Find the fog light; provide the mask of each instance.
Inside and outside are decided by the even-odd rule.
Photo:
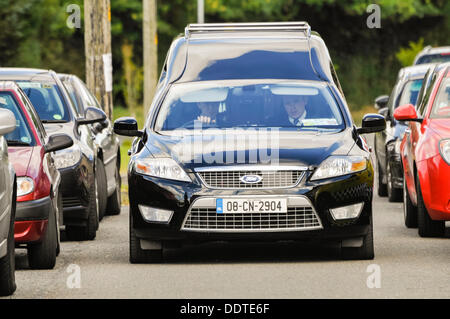
[[[362,210],[364,203],[360,203],[352,205],[346,206],[330,209],[330,211],[334,219],[337,220],[351,219],[359,217],[360,214]]]
[[[173,211],[165,210],[146,206],[140,205],[138,205],[140,211],[142,216],[147,222],[156,223],[163,223],[168,224],[170,221],[172,217],[173,213]]]

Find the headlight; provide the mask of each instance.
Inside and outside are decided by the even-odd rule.
[[[135,162],[135,168],[136,172],[142,174],[162,178],[182,181],[191,182],[191,180],[184,170],[171,158],[147,158],[143,159],[137,159]]]
[[[34,180],[28,177],[18,177],[17,180],[17,197],[28,195],[34,191]]]
[[[445,162],[450,165],[450,139],[445,139],[447,140],[441,140],[439,143],[439,145],[440,153]]]
[[[365,170],[367,167],[367,161],[364,157],[360,156],[331,156],[323,162],[315,172],[311,178],[311,180],[316,180],[334,177],[340,176],[361,171]]]
[[[55,152],[53,158],[54,158],[55,166],[59,169],[65,168],[68,167],[73,166],[78,163],[81,159],[81,150],[79,146],[77,145],[73,145],[72,147],[62,150]]]

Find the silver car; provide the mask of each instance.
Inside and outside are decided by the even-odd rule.
[[[16,203],[16,194],[15,173],[13,168],[8,159],[8,153],[6,140],[3,136],[13,131],[16,127],[16,121],[12,112],[5,109],[0,109],[0,296],[7,296],[13,294],[16,288],[15,279],[15,256],[14,251],[15,247],[14,240],[14,222]]]

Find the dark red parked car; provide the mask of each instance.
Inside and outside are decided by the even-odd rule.
[[[400,121],[408,121],[409,125],[400,147],[405,179],[404,188],[404,200],[405,222],[407,227],[418,227],[419,235],[423,237],[432,237],[443,236],[445,231],[445,221],[450,221],[450,63],[439,65],[429,71],[426,76],[418,99],[417,110],[412,104],[400,106],[394,113],[394,117]]]
[[[0,81],[0,108],[4,108],[13,112],[16,118],[16,129],[5,136],[8,144],[9,158],[16,172],[17,180],[17,205],[14,232],[16,247],[27,248],[29,265],[34,269],[51,269],[55,266],[56,257],[59,251],[59,213],[62,208],[61,198],[59,194],[60,174],[53,163],[52,152],[69,147],[74,143],[68,135],[59,134],[48,137],[30,101],[16,83],[8,81]]]

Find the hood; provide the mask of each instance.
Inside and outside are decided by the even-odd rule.
[[[145,147],[156,157],[171,157],[183,165],[186,170],[192,170],[197,167],[249,164],[254,165],[276,165],[317,166],[330,155],[347,155],[355,144],[351,128],[338,133],[324,133],[289,131],[273,131],[269,134],[265,133],[253,134],[253,138],[245,131],[224,134],[223,131],[216,131],[217,134],[202,134],[179,136],[170,136],[151,133]]]
[[[62,134],[64,133],[70,135],[68,136],[73,136],[73,125],[69,122],[65,123],[45,123],[44,126],[46,132],[49,136],[53,134]]]
[[[30,163],[33,153],[35,147],[8,147],[8,153],[9,159],[13,166],[18,177],[23,176],[29,176],[27,174]]]

